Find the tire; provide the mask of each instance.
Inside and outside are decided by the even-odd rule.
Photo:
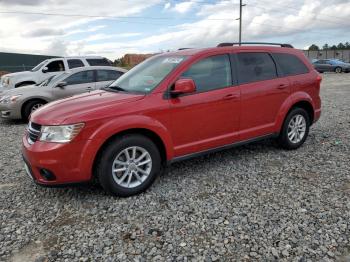
[[[342,73],[342,68],[341,67],[337,67],[333,70],[337,73]]]
[[[30,114],[40,107],[44,105],[45,103],[44,101],[40,100],[33,100],[31,101],[30,101],[24,105],[22,116],[23,120],[28,121],[29,119]]]
[[[286,149],[291,150],[299,148],[303,144],[307,138],[309,132],[310,124],[310,119],[308,114],[305,109],[299,108],[295,108],[290,111],[285,119],[283,126],[278,139],[280,146]],[[297,132],[292,130],[293,129],[292,124],[293,126],[293,121],[298,123],[299,128]],[[294,132],[294,137],[292,136]]]
[[[102,152],[98,161],[96,171],[97,177],[102,187],[109,193],[116,196],[124,197],[128,197],[142,192],[149,188],[160,173],[161,169],[161,157],[158,149],[152,140],[142,135],[134,134],[114,138]],[[127,153],[130,157],[129,165],[127,159]],[[136,151],[135,156],[133,156],[134,152],[134,148]],[[140,172],[139,169],[143,170],[144,173]],[[136,165],[144,163],[144,165]]]

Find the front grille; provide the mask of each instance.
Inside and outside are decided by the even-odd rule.
[[[31,122],[29,122],[28,127],[28,141],[31,145],[32,144],[37,141],[38,138],[40,134],[41,130],[41,125]]]

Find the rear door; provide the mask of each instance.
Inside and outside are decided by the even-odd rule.
[[[290,84],[288,78],[279,75],[278,69],[271,55],[267,52],[241,52],[236,54],[238,73],[238,79],[241,91],[241,110],[240,133],[240,140],[246,140],[257,137],[267,135],[273,133],[274,125],[283,102],[287,99],[290,93]]]
[[[123,73],[115,70],[111,70],[101,69],[100,70],[96,70],[97,73],[96,78],[96,89],[101,89],[101,88],[109,86],[109,85],[120,77]]]
[[[63,87],[57,87],[53,88],[54,98],[58,99],[90,91],[95,90],[95,77],[94,70],[90,70],[86,71],[83,71],[75,73],[63,80],[61,81],[66,82],[67,85]]]
[[[235,77],[232,77],[231,62],[228,54],[223,54],[203,58],[189,66],[182,74],[179,78],[189,78],[195,81],[196,88],[196,92],[191,94],[182,95],[169,98],[171,122],[171,132],[175,149],[175,155],[178,156],[206,150],[227,144],[237,141],[237,134],[239,126],[239,115],[240,93]]]

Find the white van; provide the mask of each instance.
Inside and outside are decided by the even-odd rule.
[[[2,76],[0,82],[0,92],[10,89],[24,86],[29,85],[33,85],[38,84],[42,82],[50,77],[55,75],[60,74],[74,68],[90,66],[112,66],[111,61],[103,57],[97,56],[91,56],[83,57],[72,57],[54,58],[46,60],[42,62],[29,71],[20,72],[7,74]]]

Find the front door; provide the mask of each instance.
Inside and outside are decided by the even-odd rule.
[[[239,126],[239,117],[240,91],[238,87],[235,83],[235,79],[232,79],[232,74],[229,55],[224,54],[208,57],[200,60],[191,65],[180,77],[193,79],[196,85],[196,93],[170,98],[171,131],[175,150],[175,156],[180,156],[217,147],[237,141],[237,133]]]
[[[83,71],[75,73],[60,82],[66,82],[66,85],[62,87],[58,87],[58,86],[53,88],[53,95],[55,99],[59,99],[71,96],[78,94],[95,90],[95,88],[96,82],[95,84],[94,70],[91,70],[87,71]]]

